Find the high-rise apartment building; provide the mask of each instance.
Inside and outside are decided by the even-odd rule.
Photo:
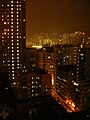
[[[52,85],[55,86],[55,82],[56,70],[56,63],[55,59],[56,59],[54,51],[54,47],[46,46],[48,47],[44,47],[38,51],[38,67],[39,67],[49,72],[47,73],[50,74],[52,77]]]
[[[16,79],[15,78],[15,71],[18,69],[22,69],[24,66],[24,55],[26,40],[25,41],[26,37],[26,33],[24,32],[26,32],[25,28],[26,24],[26,1],[24,0],[0,0],[0,66],[7,71],[8,71],[9,75],[9,79],[12,80]]]
[[[89,104],[90,98],[90,61],[90,45],[86,45],[82,44],[79,46],[80,45],[70,46],[61,46],[57,48],[58,52],[57,53],[57,65],[56,82],[56,91],[58,94],[66,104],[67,105],[72,109],[70,110],[76,111],[81,110],[85,110],[90,109],[90,102]]]

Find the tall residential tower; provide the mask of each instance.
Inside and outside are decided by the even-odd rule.
[[[0,0],[0,66],[8,72],[10,81],[15,79],[15,71],[19,69],[23,69],[25,60],[24,57],[25,53],[24,55],[26,44],[26,1],[24,0]]]

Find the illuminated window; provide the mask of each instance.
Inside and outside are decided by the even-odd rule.
[[[13,8],[10,9],[13,10]]]
[[[9,17],[9,15],[6,16]]]
[[[10,30],[13,31],[13,29]]]
[[[16,16],[19,17],[19,15]]]
[[[13,7],[13,4],[10,5]]]
[[[13,36],[10,37],[13,38]]]
[[[2,62],[5,63],[5,61]]]
[[[11,51],[14,52],[14,50]]]
[[[11,65],[14,66],[14,64]]]
[[[19,50],[16,51],[19,52]]]
[[[16,44],[19,45],[19,43]]]
[[[6,24],[6,22],[3,23]]]
[[[10,34],[13,35],[13,33]]]
[[[11,68],[14,69],[14,67]]]
[[[13,17],[13,15],[10,16]]]
[[[13,28],[13,26],[10,27]]]
[[[13,14],[13,11],[11,11],[11,14]]]
[[[25,19],[23,19],[23,22],[25,22]]]
[[[14,76],[14,74],[11,75]]]
[[[31,91],[34,92],[34,90]]]
[[[10,2],[13,3],[13,1]]]
[[[14,60],[12,60],[12,63],[14,63]]]

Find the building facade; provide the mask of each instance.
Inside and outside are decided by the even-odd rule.
[[[9,78],[12,82],[13,83],[14,78],[15,80],[15,71],[18,69],[23,69],[25,60],[24,58],[25,54],[24,53],[26,45],[25,46],[26,42],[26,32],[25,28],[26,24],[26,1],[24,0],[0,0],[0,58],[1,58],[0,62],[0,66],[7,71],[8,71],[9,77]]]

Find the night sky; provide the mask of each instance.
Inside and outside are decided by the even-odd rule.
[[[29,38],[31,34],[36,33],[46,32],[47,33],[57,32],[62,34],[64,32],[73,32],[78,30],[87,32],[89,35],[90,29],[90,0],[27,0],[26,13],[27,18],[26,21],[26,33],[27,39]]]

